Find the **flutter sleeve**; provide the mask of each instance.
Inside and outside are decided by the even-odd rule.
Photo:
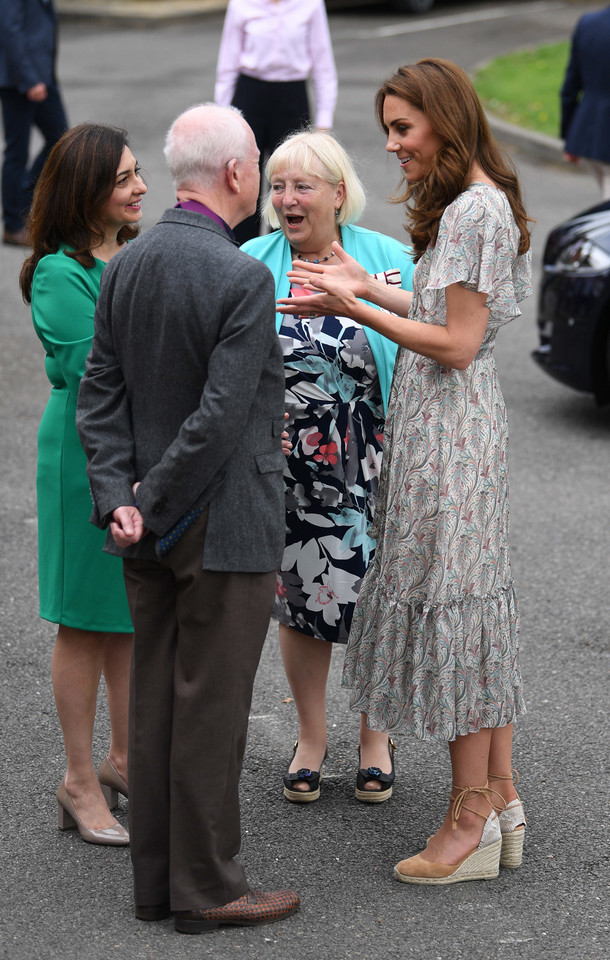
[[[465,191],[446,209],[441,220],[437,241],[432,254],[429,279],[424,292],[441,289],[459,282],[468,289],[487,294],[486,305],[490,311],[489,324],[500,325],[522,314],[517,304],[531,294],[531,254],[518,255],[519,232],[507,199],[499,190],[496,194],[486,190],[484,195],[473,191]]]

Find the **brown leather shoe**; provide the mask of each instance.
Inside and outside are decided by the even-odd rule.
[[[191,934],[197,934],[217,930],[220,925],[233,925],[250,926],[282,920],[297,910],[301,900],[294,891],[275,891],[270,893],[249,890],[244,896],[222,906],[199,910],[174,912],[176,931]]]
[[[30,246],[28,240],[26,228],[24,227],[15,232],[6,231],[6,229],[3,234],[3,244],[11,245]]]

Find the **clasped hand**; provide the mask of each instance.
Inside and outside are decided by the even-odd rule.
[[[350,316],[358,298],[366,298],[368,275],[365,269],[353,258],[346,253],[338,242],[334,242],[332,246],[337,262],[332,265],[308,263],[297,260],[293,260],[293,268],[287,275],[291,283],[311,291],[311,296],[298,296],[298,316],[332,315]],[[281,298],[277,300],[279,314],[295,315],[295,298]]]
[[[144,525],[143,518],[136,505],[124,505],[116,508],[113,512],[113,519],[110,523],[110,531],[118,547],[124,548],[137,543],[149,532]],[[139,482],[133,484],[132,490],[135,496]]]

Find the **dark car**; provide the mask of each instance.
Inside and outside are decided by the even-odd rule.
[[[592,393],[599,405],[610,402],[610,200],[584,212],[556,227],[548,236],[543,259],[543,275],[540,288],[538,318],[540,344],[532,357],[546,373],[577,390]]]
[[[434,6],[435,0],[385,0],[385,5],[398,12],[421,13],[429,11]],[[372,5],[371,0],[336,0],[326,0],[326,5],[329,11],[353,6],[366,5]]]

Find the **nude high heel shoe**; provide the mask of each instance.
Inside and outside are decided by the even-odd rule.
[[[129,832],[116,821],[112,827],[100,829],[90,829],[85,827],[79,817],[72,801],[65,787],[64,781],[62,781],[57,791],[58,815],[58,825],[60,830],[66,830],[76,827],[81,837],[85,841],[93,844],[125,846],[129,844]]]
[[[114,809],[118,803],[118,793],[120,793],[126,798],[128,798],[128,787],[126,782],[120,775],[108,757],[105,757],[98,769],[98,779],[105,799],[110,810]]]
[[[451,814],[454,830],[457,824],[462,808],[466,809],[485,820],[481,839],[477,847],[468,854],[457,864],[448,865],[426,860],[419,854],[398,863],[394,869],[395,878],[402,882],[432,885],[446,885],[468,880],[493,879],[499,875],[500,856],[502,845],[502,839],[498,817],[489,798],[490,789],[486,787],[464,788],[453,787],[459,792],[452,797],[453,805]],[[487,818],[464,804],[466,797],[473,794],[483,794],[489,802],[491,812]]]
[[[502,839],[500,865],[506,868],[515,869],[521,866],[527,820],[525,816],[523,804],[519,796],[507,804],[502,796],[497,791],[491,790],[504,804],[504,808],[497,809]],[[510,780],[516,784],[520,781],[518,772],[514,769],[514,775],[503,775],[487,774],[490,780]]]

